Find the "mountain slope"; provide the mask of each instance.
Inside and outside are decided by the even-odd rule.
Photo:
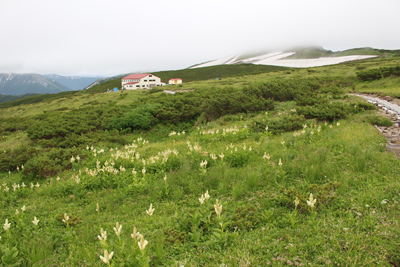
[[[39,74],[28,74],[0,73],[0,94],[7,95],[20,95],[32,93],[43,94],[52,94],[61,92],[66,91],[70,91],[71,89],[55,81],[50,80]]]
[[[382,50],[370,48],[358,48],[334,52],[318,46],[314,47],[300,47],[287,50],[277,51],[269,51],[249,52],[223,58],[202,63],[189,67],[190,69],[206,67],[218,65],[243,64],[249,63],[261,65],[265,65],[289,67],[304,68],[329,65],[337,64],[357,60],[369,59],[379,56],[399,56],[400,54],[398,50]]]
[[[90,77],[70,76],[63,76],[54,74],[51,74],[47,75],[42,75],[45,77],[55,82],[57,82],[73,90],[81,90],[85,88],[91,84],[99,79],[104,78],[102,77]]]

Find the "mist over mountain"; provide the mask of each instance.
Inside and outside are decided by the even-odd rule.
[[[99,79],[104,78],[103,76],[94,77],[90,77],[70,76],[63,76],[55,74],[51,74],[47,75],[42,75],[46,78],[59,83],[73,90],[81,90],[85,88],[91,84]]]
[[[0,73],[0,94],[7,95],[20,95],[32,93],[43,94],[52,94],[61,92],[66,91],[71,91],[71,89],[54,80],[50,80],[43,76],[39,74],[26,74],[4,73]]]

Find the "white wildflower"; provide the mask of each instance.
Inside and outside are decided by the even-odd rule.
[[[97,236],[100,241],[106,241],[107,239],[107,231],[104,231],[102,227],[100,231],[101,235],[99,235]]]
[[[139,248],[142,252],[143,251],[148,243],[148,241],[144,239],[143,235],[141,235],[141,239],[138,243]]]
[[[32,222],[33,224],[37,226],[39,221],[35,216],[34,219]]]
[[[100,258],[105,264],[109,264],[111,259],[112,259],[113,253],[112,251],[109,255],[107,250],[104,250],[104,256],[101,256],[100,254]]]
[[[204,195],[204,196],[206,200],[210,199],[210,194],[209,196],[208,189],[205,194]]]
[[[11,223],[8,223],[8,219],[6,219],[4,225],[3,224],[3,229],[6,231],[10,229]]]
[[[147,210],[146,211],[147,214],[151,216],[152,216],[155,209],[152,208],[152,202],[150,205],[150,208]]]
[[[215,210],[217,215],[220,216],[222,212],[222,205],[219,205],[218,199],[217,198],[216,203],[214,206]]]
[[[136,227],[134,227],[133,232],[132,234],[131,232],[131,238],[134,239],[140,239],[140,235],[141,236],[139,232],[137,231]]]
[[[200,203],[200,204],[204,204],[205,198],[203,193],[199,199]]]
[[[121,226],[117,221],[116,223],[116,227],[113,228],[116,235],[119,237],[121,233],[122,228],[122,224]]]
[[[314,208],[315,202],[316,204],[317,199],[314,199],[313,195],[311,192],[309,199],[308,201],[307,199],[307,205],[311,207],[312,208]]]

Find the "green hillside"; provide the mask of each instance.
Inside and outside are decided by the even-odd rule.
[[[323,57],[338,57],[342,56],[361,55],[376,55],[380,56],[399,57],[400,55],[400,50],[383,50],[371,48],[357,48],[334,52],[330,50],[326,50],[321,47],[312,47],[310,48],[295,49],[296,54],[293,55],[286,58],[289,59],[309,59]]]
[[[0,262],[6,266],[162,266],[387,266],[400,264],[399,239],[400,165],[398,158],[385,150],[386,140],[373,125],[391,126],[392,122],[378,112],[376,107],[348,92],[369,90],[385,94],[400,93],[398,58],[388,57],[308,69],[281,69],[277,71],[245,74],[238,69],[217,81],[208,70],[195,69],[203,80],[165,87],[169,90],[192,90],[184,93],[169,94],[156,90],[138,90],[99,94],[105,87],[63,95],[40,102],[4,108],[0,114],[0,219],[3,225],[0,231]],[[195,72],[182,72],[189,77]]]
[[[237,76],[252,75],[264,73],[274,72],[281,71],[287,68],[281,67],[260,65],[244,64],[240,65],[223,65],[194,69],[188,69],[165,71],[151,72],[155,75],[161,78],[162,82],[168,83],[169,79],[174,78],[181,78],[185,82],[199,81],[220,78],[224,78]],[[87,90],[88,92],[93,93],[104,92],[108,89],[116,88],[121,88],[121,79],[114,80],[102,83]]]
[[[8,102],[16,100],[22,98],[36,95],[34,94],[27,94],[23,95],[16,95],[18,96],[10,95],[0,95],[0,103]]]

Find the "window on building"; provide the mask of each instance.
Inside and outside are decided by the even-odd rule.
[[[152,77],[152,75],[149,75],[149,77]]]
[[[145,85],[142,85],[142,87],[145,87]]]
[[[140,87],[140,85],[136,85],[136,87]]]
[[[144,80],[144,82],[147,82],[147,80]]]

